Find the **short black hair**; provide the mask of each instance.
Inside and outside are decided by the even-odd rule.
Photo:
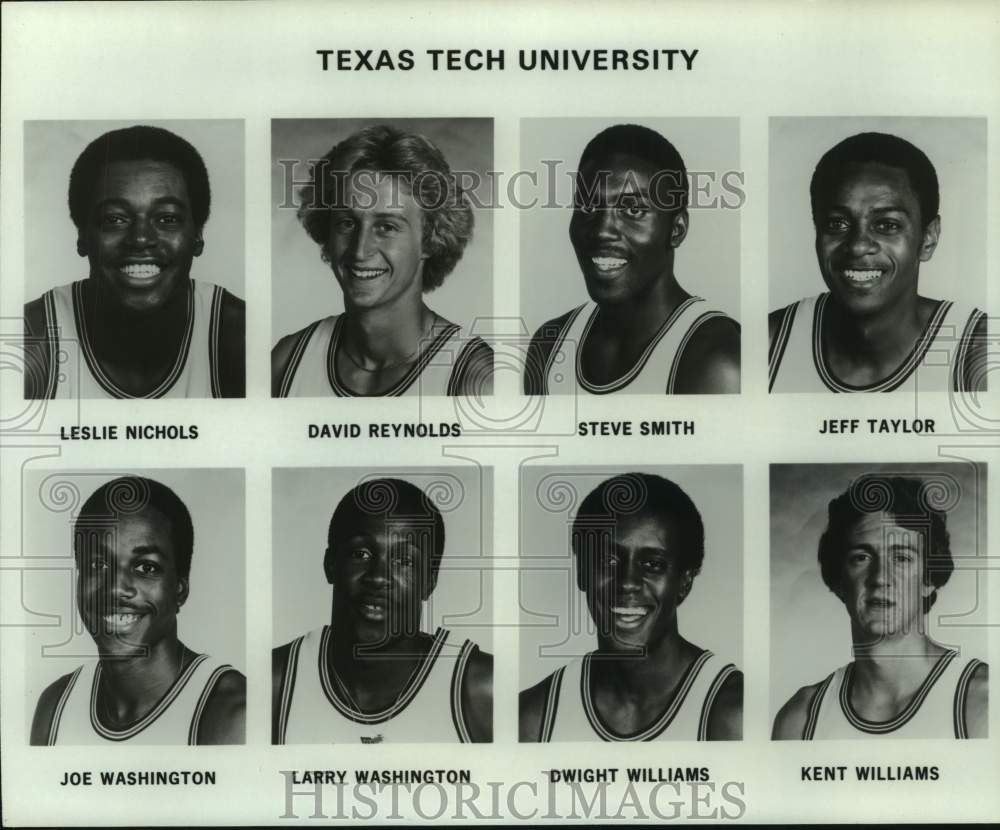
[[[662,200],[657,196],[658,206],[675,210],[683,209],[688,205],[690,189],[685,164],[679,152],[673,144],[657,131],[637,124],[619,124],[604,129],[590,140],[583,151],[578,167],[581,171],[590,161],[604,159],[616,153],[630,154],[648,161],[654,165],[658,176],[665,178],[669,187],[666,199]]]
[[[77,516],[74,527],[74,542],[77,554],[89,538],[93,538],[95,529],[107,529],[108,525],[128,516],[135,515],[149,508],[155,509],[167,519],[170,525],[175,553],[175,565],[179,577],[186,580],[189,576],[193,552],[194,534],[191,516],[185,504],[173,490],[158,481],[140,476],[123,476],[107,482],[99,487],[86,499]]]
[[[300,189],[300,205],[296,214],[310,238],[321,246],[324,261],[328,261],[332,210],[338,207],[336,194],[342,193],[351,175],[362,172],[382,173],[400,180],[421,208],[423,252],[427,255],[422,272],[422,288],[426,292],[437,288],[454,269],[473,235],[474,219],[470,199],[439,148],[425,136],[385,125],[377,125],[361,129],[336,144],[320,159],[311,165],[307,184]]]
[[[823,203],[842,178],[846,167],[859,164],[874,163],[904,170],[918,199],[921,213],[921,227],[925,228],[938,214],[940,203],[939,186],[935,168],[924,152],[906,140],[890,134],[874,132],[865,132],[846,138],[827,151],[821,158],[814,171],[810,185],[810,197],[814,222]]]
[[[108,131],[92,141],[83,151],[74,164],[70,175],[68,200],[71,217],[78,230],[83,230],[87,222],[87,213],[91,195],[98,185],[103,170],[113,162],[146,160],[169,163],[181,173],[185,181],[191,205],[193,223],[200,231],[209,218],[211,195],[208,172],[201,155],[188,141],[165,129],[142,125]]]
[[[923,562],[923,583],[936,589],[923,601],[923,613],[927,613],[936,601],[938,589],[947,583],[954,569],[946,513],[933,506],[940,495],[940,483],[913,476],[907,477],[873,473],[857,477],[845,491],[829,502],[828,524],[819,541],[818,555],[823,581],[835,594],[841,586],[846,548],[846,535],[856,523],[867,515],[884,512],[890,515],[899,527],[919,531],[926,541]]]
[[[677,552],[681,569],[696,574],[700,571],[704,557],[704,527],[700,513],[689,496],[676,483],[655,474],[631,472],[614,476],[602,482],[583,499],[572,523],[571,544],[579,568],[581,556],[589,549],[594,549],[593,540],[597,537],[605,536],[618,522],[621,517],[640,514],[651,514],[674,521],[680,541],[680,548]]]
[[[445,547],[445,528],[441,512],[430,497],[416,485],[398,478],[378,478],[364,481],[351,489],[338,503],[330,519],[327,536],[328,550],[335,551],[338,543],[354,526],[354,519],[375,516],[394,521],[414,521],[421,525],[426,525],[431,541],[431,578],[436,577]]]

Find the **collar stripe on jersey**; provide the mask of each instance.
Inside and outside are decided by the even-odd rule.
[[[945,317],[952,306],[951,301],[940,301],[921,336],[917,340],[909,354],[897,368],[885,378],[870,384],[854,386],[837,379],[829,365],[823,347],[822,333],[824,313],[832,295],[825,293],[819,297],[815,305],[813,320],[813,356],[815,367],[820,378],[828,388],[835,392],[891,392],[906,382],[923,359],[936,337]]]
[[[377,393],[370,397],[393,397],[403,395],[418,377],[445,343],[461,329],[457,324],[448,324],[429,344],[411,368],[400,380],[383,392]],[[327,356],[327,373],[329,384],[336,395],[340,397],[359,397],[359,395],[348,388],[339,380],[336,368],[336,351],[344,324],[344,315],[340,315],[336,320],[329,344]]]
[[[284,398],[289,396],[294,378],[307,346],[315,331],[323,321],[318,319],[302,331],[293,348],[278,391],[278,397]]]
[[[319,651],[319,670],[322,687],[329,701],[343,716],[355,722],[370,725],[382,723],[400,714],[418,693],[432,670],[447,638],[449,633],[446,629],[439,628],[428,652],[407,680],[397,700],[384,710],[378,712],[366,713],[357,709],[347,701],[348,696],[345,689],[342,697],[335,686],[330,675],[327,656],[331,638],[331,630],[329,626],[324,626]]]
[[[699,721],[697,740],[702,741],[708,740],[708,727],[710,715],[716,699],[722,687],[731,675],[737,671],[735,664],[727,664],[717,674],[710,687],[703,704]]]
[[[769,382],[768,391],[772,392],[789,341],[796,314],[801,302],[796,302],[784,308],[777,332],[769,350]]]
[[[605,394],[621,390],[638,377],[656,347],[683,313],[694,304],[703,301],[700,297],[692,296],[677,306],[671,315],[666,319],[631,369],[618,378],[604,384],[593,384],[585,378],[583,372],[582,357],[586,340],[599,312],[600,306],[595,306],[586,324],[576,351],[576,373],[578,384],[592,394]]]
[[[839,695],[841,708],[848,722],[858,730],[872,734],[885,734],[899,729],[914,717],[934,685],[957,655],[957,651],[949,650],[941,655],[909,702],[897,716],[882,722],[865,720],[854,710],[850,700],[855,662],[850,663],[846,668]]]
[[[834,678],[835,673],[831,673],[825,680],[817,690],[810,702],[807,719],[803,729],[802,740],[813,740],[823,700]]]
[[[140,395],[133,395],[123,390],[104,372],[91,345],[84,308],[83,295],[84,280],[73,283],[73,307],[78,335],[86,362],[94,378],[105,391],[114,398],[151,399],[162,397],[170,391],[183,372],[188,357],[194,325],[194,283],[192,279],[188,284],[186,326],[174,365],[161,383],[150,392]]]
[[[94,730],[105,739],[115,741],[124,741],[132,738],[147,728],[165,712],[182,691],[197,669],[209,657],[205,654],[198,654],[175,680],[151,711],[127,728],[120,730],[113,730],[102,724],[99,718],[97,703],[103,664],[99,663],[94,673],[91,696],[90,717]]]
[[[285,744],[288,722],[297,675],[299,655],[305,636],[304,634],[292,642],[290,649],[282,685],[279,713],[279,719],[277,741],[279,745]]]
[[[471,640],[466,640],[463,644],[454,669],[451,684],[451,713],[456,732],[461,743],[472,743],[472,738],[468,728],[462,700],[462,688],[468,663],[474,647]]]
[[[65,688],[58,702],[51,722],[47,741],[47,745],[52,746],[56,745],[58,736],[58,731],[63,713],[71,692],[85,666],[80,666],[72,675]]]
[[[953,705],[954,734],[957,739],[969,739],[966,711],[968,691],[973,674],[982,662],[977,659],[972,659],[965,667],[956,686]]]
[[[540,732],[539,741],[545,743],[550,742],[555,723],[563,678],[566,666],[562,666],[554,673],[548,689]]]
[[[233,670],[233,666],[225,664],[217,667],[213,672],[203,688],[194,710],[192,717],[188,735],[188,745],[193,746],[198,744],[198,737],[202,716],[213,691],[222,675]]]
[[[223,292],[220,287],[214,286],[210,308],[209,323],[209,369],[211,392],[213,398],[222,398],[222,393],[220,352],[221,344],[221,316]]]
[[[621,735],[612,730],[603,723],[591,697],[591,667],[593,652],[584,656],[581,674],[581,686],[580,690],[585,713],[594,730],[603,741],[647,741],[655,739],[667,729],[681,708],[702,667],[712,656],[712,652],[706,649],[690,664],[671,700],[661,715],[647,728],[630,735]]]
[[[962,332],[956,352],[953,369],[952,384],[953,391],[966,391],[966,378],[968,354],[973,342],[975,330],[980,322],[987,315],[978,309],[974,309],[971,313]],[[974,383],[976,379],[970,379]]]
[[[549,394],[548,385],[548,381],[553,366],[558,355],[562,354],[562,347],[566,337],[576,319],[586,306],[586,304],[581,304],[569,314],[559,331],[553,345],[546,358],[542,373],[542,394]]]
[[[58,362],[60,333],[57,324],[55,300],[55,289],[45,292],[44,303],[46,323],[46,335],[48,346],[48,372],[44,391],[42,397],[46,399],[55,399],[58,382]],[[31,367],[26,367],[26,371],[31,371]]]

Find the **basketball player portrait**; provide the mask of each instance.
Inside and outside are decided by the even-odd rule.
[[[491,395],[492,391],[493,352],[486,342],[469,330],[473,320],[454,322],[432,308],[426,296],[448,280],[463,280],[465,292],[486,290],[483,276],[458,266],[473,236],[476,215],[466,186],[438,146],[424,134],[388,124],[372,124],[348,134],[335,134],[334,144],[322,158],[310,164],[308,181],[299,191],[298,218],[313,247],[340,290],[342,313],[331,313],[280,339],[272,350],[272,392],[275,397],[312,396]],[[281,279],[293,280],[284,261],[275,265]],[[308,313],[315,315],[315,297]]]
[[[769,316],[769,383],[771,392],[888,392],[908,390],[961,391],[986,389],[986,314],[976,307],[979,264],[966,272],[923,277],[940,249],[967,243],[964,212],[975,211],[975,189],[957,196],[959,209],[949,216],[941,209],[949,180],[941,181],[929,152],[908,139],[887,132],[867,131],[849,135],[830,147],[816,160],[809,187],[816,258],[826,291],[777,309]],[[958,141],[950,134],[933,141],[936,152],[950,160]],[[957,165],[971,166],[974,155],[954,160]],[[955,260],[948,254],[946,268],[954,267]],[[966,296],[956,299],[956,289]]]
[[[682,623],[688,606],[738,605],[737,596],[698,596],[697,578],[708,555],[726,555],[726,551],[706,551],[705,530],[698,507],[678,484],[657,474],[632,472],[607,478],[585,495],[575,512],[570,531],[576,589],[582,594],[596,637],[596,649],[577,656],[520,694],[520,741],[525,742],[693,740],[739,740],[742,736],[743,677],[736,666],[699,642],[708,632]]]
[[[976,611],[976,594],[964,596],[965,607],[952,604],[943,610],[937,599],[970,586],[952,587],[956,558],[976,556],[968,531],[961,534],[951,520],[960,499],[974,500],[974,489],[959,488],[960,479],[943,464],[936,470],[913,469],[871,471],[857,476],[825,507],[826,523],[816,545],[819,573],[815,575],[840,605],[839,635],[843,643],[849,630],[852,660],[795,692],[778,711],[773,726],[774,740],[901,738],[987,738],[988,716],[988,666],[964,648],[959,623]],[[791,487],[801,473],[786,469],[772,472],[773,510],[790,509],[790,497],[810,504],[816,500],[817,486]],[[817,647],[815,626],[826,620],[825,603],[812,602],[809,625],[804,619],[794,637],[811,641],[809,650],[830,660],[829,653]],[[791,666],[793,643],[776,653]],[[936,628],[936,617],[951,621],[951,627]],[[968,571],[974,591],[978,583],[976,570]],[[837,473],[821,476],[828,481],[842,476]],[[787,517],[778,520],[784,527],[790,523]],[[782,544],[781,532],[774,536]]]
[[[191,275],[206,247],[212,192],[208,170],[200,152],[185,138],[159,126],[137,125],[108,131],[91,140],[76,158],[68,179],[68,211],[76,230],[75,253],[88,262],[85,278],[63,283],[71,274],[58,276],[59,283],[25,306],[25,398],[82,398],[243,397],[245,393],[245,303],[221,286]],[[51,245],[52,216],[28,210],[33,224],[44,225],[47,236],[38,227],[29,234],[29,255],[41,265],[49,256],[40,250]],[[47,131],[50,139],[54,127],[33,125],[32,136]],[[242,250],[226,252],[234,263],[242,262]],[[49,277],[44,274],[29,277],[28,288]],[[241,155],[241,146],[226,148],[230,154]],[[193,129],[211,132],[208,121]],[[64,132],[76,136],[77,128],[71,125]],[[231,280],[242,280],[242,268]]]
[[[704,204],[690,205],[692,191],[684,159],[675,144],[654,129],[636,124],[615,124],[593,135],[585,146],[576,169],[568,236],[576,259],[578,295],[589,294],[589,300],[544,323],[535,333],[528,350],[523,388],[526,394],[681,394],[738,393],[740,386],[740,325],[700,294],[707,286],[701,274],[693,273],[683,249],[690,228],[710,211],[695,210]],[[531,272],[538,266],[523,263]],[[726,248],[726,240],[714,242]]]
[[[430,609],[443,558],[450,543],[444,516],[430,494],[403,478],[367,476],[344,494],[328,494],[334,505],[325,538],[315,541],[315,555],[303,558],[309,579],[323,579],[328,587],[326,623],[273,650],[273,744],[441,742],[447,743],[492,741],[492,656],[443,626],[424,631],[422,616]],[[278,608],[275,616],[287,614],[289,608]]]
[[[178,622],[192,593],[212,591],[212,585],[192,586],[190,577],[193,552],[199,541],[187,506],[172,489],[151,478],[128,476],[107,481],[89,495],[80,508],[73,525],[77,605],[81,621],[96,646],[98,658],[53,681],[39,696],[29,736],[32,745],[192,745],[244,743],[245,677],[229,663],[193,649],[179,638]],[[199,556],[223,556],[217,551],[199,549]],[[223,610],[225,603],[214,601],[216,610]]]

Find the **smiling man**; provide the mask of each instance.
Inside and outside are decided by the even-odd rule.
[[[772,392],[886,392],[917,388],[942,391],[986,389],[986,315],[977,309],[922,296],[917,292],[920,266],[931,259],[941,238],[938,174],[924,152],[902,138],[882,133],[863,133],[843,140],[821,158],[811,179],[810,192],[819,267],[829,291],[770,314],[769,387]]]
[[[566,665],[520,695],[520,738],[521,742],[693,740],[739,740],[742,736],[742,674],[737,668],[684,638],[678,628],[678,608],[687,598],[704,559],[704,529],[700,514],[688,495],[674,483],[656,475],[631,473],[605,480],[582,501],[573,523],[572,541],[577,581],[597,630],[598,649]]]
[[[312,167],[310,183],[303,189],[299,217],[309,236],[318,244],[343,293],[345,313],[325,317],[278,341],[272,352],[272,393],[274,397],[317,396],[486,395],[492,392],[493,351],[484,341],[428,308],[423,295],[439,287],[456,266],[473,234],[473,213],[468,199],[439,149],[427,138],[384,125],[361,130],[339,143]]]
[[[89,262],[89,278],[51,290],[25,306],[25,398],[82,398],[243,397],[245,387],[245,303],[217,285],[190,278],[193,262],[204,250],[203,230],[210,211],[209,177],[201,156],[186,140],[166,130],[145,125],[111,131],[92,141],[74,163],[69,182],[69,210],[77,231],[77,252]]]
[[[82,505],[74,526],[74,549],[77,572],[77,600],[81,619],[95,641],[100,659],[56,680],[41,694],[30,731],[32,745],[67,745],[124,743],[159,745],[244,743],[245,679],[235,668],[189,649],[178,637],[177,617],[188,597],[194,533],[188,509],[172,490],[150,478],[118,478],[99,487]]]
[[[816,684],[801,688],[779,711],[772,730],[774,739],[872,738],[881,736],[927,738],[971,738],[988,736],[988,666],[976,658],[960,658],[958,651],[938,644],[928,634],[927,615],[954,569],[946,514],[934,509],[934,485],[917,478],[871,475],[861,477],[829,504],[828,525],[819,542],[819,561],[824,582],[844,605],[851,625],[854,660]]]
[[[424,492],[410,482],[392,478],[368,480],[355,487],[340,500],[330,521],[323,565],[327,581],[333,586],[331,623],[273,650],[272,743],[488,742],[492,740],[492,657],[469,640],[454,644],[445,628],[429,634],[420,630],[422,606],[434,590],[446,540],[442,514]]]
[[[524,378],[525,394],[604,394],[626,390],[632,394],[733,393],[740,389],[740,326],[733,320],[681,286],[675,274],[675,253],[687,236],[689,184],[684,163],[676,148],[658,132],[632,124],[611,126],[592,139],[581,154],[569,234],[591,300],[540,327],[530,344]]]

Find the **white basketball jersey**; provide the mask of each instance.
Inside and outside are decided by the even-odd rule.
[[[195,745],[202,715],[208,700],[220,677],[234,668],[201,653],[190,663],[149,713],[125,729],[114,729],[101,722],[98,704],[98,694],[102,670],[100,661],[86,664],[75,671],[57,703],[47,740],[48,745],[88,745],[127,741],[133,744],[154,745]]]
[[[962,665],[955,650],[943,653],[907,705],[892,719],[882,722],[868,721],[854,710],[850,700],[854,662],[839,668],[823,682],[810,703],[807,720],[803,732],[802,740],[847,738],[866,739],[890,735],[894,738],[968,738],[965,710],[969,683],[981,661],[973,658]]]
[[[679,683],[671,701],[660,715],[647,727],[633,734],[623,735],[614,731],[602,721],[591,695],[591,670],[593,653],[575,659],[552,675],[544,710],[540,738],[541,742],[595,741],[706,740],[710,712],[723,683],[738,669],[732,664],[723,664],[722,660],[706,649],[694,660]]]
[[[323,397],[328,396],[353,397],[359,396],[341,381],[336,368],[336,354],[344,325],[344,315],[335,315],[317,321],[299,333],[280,384],[278,397]],[[407,394],[430,396],[458,395],[464,387],[464,376],[475,350],[484,343],[480,338],[472,336],[457,324],[449,324],[426,345],[411,369],[398,382],[377,396],[401,396]]]
[[[704,300],[698,297],[691,297],[679,305],[663,324],[634,365],[622,376],[608,383],[600,384],[589,381],[584,374],[582,363],[583,346],[597,317],[599,307],[593,302],[588,302],[575,309],[566,320],[548,357],[543,372],[543,394],[574,394],[582,392],[598,395],[621,391],[627,388],[631,394],[673,394],[680,361],[685,348],[693,335],[705,322],[718,317],[729,318],[722,311],[710,310]]]
[[[985,313],[969,306],[960,308],[950,301],[942,301],[933,314],[924,333],[904,360],[890,375],[876,383],[860,386],[846,384],[835,376],[825,355],[822,335],[824,315],[831,301],[831,294],[825,293],[794,303],[782,310],[779,327],[769,350],[769,389],[773,392],[886,392],[917,389],[936,391],[961,390],[973,332]]]
[[[449,632],[439,627],[427,654],[407,681],[395,702],[380,712],[363,712],[351,701],[349,692],[335,675],[331,676],[327,657],[332,630],[327,626],[310,632],[292,642],[281,691],[277,744],[294,744],[424,742],[471,742],[462,701],[461,689],[468,661],[476,646],[467,639],[458,650],[445,648]]]
[[[202,398],[222,396],[219,366],[220,333],[219,324],[224,289],[212,284],[189,280],[187,324],[174,366],[159,385],[144,395],[134,396],[123,390],[102,369],[94,352],[83,308],[83,280],[55,288],[43,295],[49,349],[48,387],[42,397],[66,399],[83,398]]]

